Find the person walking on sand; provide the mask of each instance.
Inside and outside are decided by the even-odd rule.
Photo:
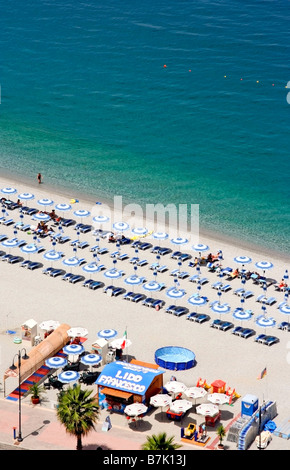
[[[41,185],[42,176],[40,172],[37,177],[39,185],[40,183]]]

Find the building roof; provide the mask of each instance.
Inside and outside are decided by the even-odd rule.
[[[163,371],[149,367],[145,367],[141,365],[119,361],[115,361],[106,365],[96,381],[97,385],[132,393],[138,395],[144,395],[155,378],[165,373]]]

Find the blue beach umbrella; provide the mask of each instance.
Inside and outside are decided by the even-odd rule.
[[[284,305],[280,305],[279,310],[282,314],[290,316],[290,306],[286,303],[282,304]],[[289,325],[290,318],[289,316],[288,319],[288,323]]]
[[[163,240],[168,239],[169,235],[165,232],[154,232],[152,235],[153,238],[159,240]]]
[[[290,315],[290,306],[288,304],[284,304],[280,306],[279,309],[280,312],[286,315]]]
[[[102,356],[99,355],[94,353],[90,353],[81,357],[80,362],[85,365],[92,366],[99,364],[102,360]]]
[[[41,198],[43,199],[40,199],[36,202],[40,205],[46,207],[52,205],[53,205],[54,202],[50,199],[46,198]]]
[[[25,245],[20,248],[22,252],[29,254],[33,253],[32,254],[37,252],[38,250],[38,248],[36,244],[34,243],[30,243],[32,244]]]
[[[159,283],[155,281],[151,281],[146,283],[142,286],[145,290],[153,292],[154,291],[159,291],[161,289],[162,285]]]
[[[188,239],[181,237],[177,237],[172,239],[171,238],[171,243],[175,244],[176,245],[184,245],[188,243]]]
[[[42,212],[40,212],[38,213],[33,215],[32,218],[33,220],[46,222],[50,220],[51,219],[49,215]]]
[[[256,318],[256,322],[257,326],[264,328],[264,329],[274,327],[276,324],[276,322],[274,318],[272,317],[268,317],[265,311],[265,313],[261,315]]]
[[[44,253],[43,257],[48,260],[52,261],[56,261],[62,258],[62,254],[61,253],[54,250],[51,250]]]
[[[72,206],[70,204],[64,203],[59,203],[55,205],[55,209],[61,212],[62,212],[63,217],[64,217],[64,213],[72,209]]]
[[[111,268],[111,269],[106,271],[104,274],[105,277],[112,279],[117,279],[122,277],[123,273],[121,270],[117,270],[116,268]]]
[[[55,209],[60,211],[65,212],[72,209],[72,206],[70,204],[64,203],[60,203],[56,205],[55,204]]]
[[[144,227],[140,227],[138,228],[134,228],[131,230],[133,234],[138,235],[140,236],[145,235],[148,233],[148,229]]]
[[[105,223],[109,222],[110,220],[111,219],[107,216],[101,215],[99,215],[92,218],[93,222],[102,224]]]
[[[274,266],[271,262],[267,261],[260,261],[255,264],[256,268],[261,269],[265,272],[265,271],[274,267]]]
[[[70,257],[72,258],[68,258],[63,260],[63,264],[67,266],[72,267],[78,266],[80,262],[79,258],[75,257]]]
[[[196,311],[197,313],[197,308],[206,304],[207,304],[207,299],[205,297],[201,297],[198,295],[194,294],[188,299],[188,303],[196,307]]]
[[[66,354],[70,355],[70,354],[74,355],[78,355],[84,352],[84,346],[81,344],[75,344],[74,343],[64,346],[63,351]]]
[[[15,188],[11,187],[4,187],[6,188],[2,188],[1,191],[4,194],[9,195],[14,194],[18,191]]]
[[[58,376],[58,380],[63,383],[65,384],[74,383],[78,381],[80,377],[80,375],[77,371],[67,370],[69,371],[61,372]]]
[[[218,302],[211,306],[211,310],[215,313],[220,314],[225,314],[229,313],[231,308],[230,307],[229,305],[225,303],[226,304],[221,304]]]
[[[84,266],[83,266],[82,270],[86,272],[91,274],[95,272],[99,272],[100,270],[100,268],[96,262],[93,262],[89,263]]]
[[[45,365],[50,368],[57,369],[63,367],[67,365],[67,361],[66,359],[59,356],[53,356],[55,357],[51,357],[45,361]]]
[[[104,329],[102,330],[101,330],[97,333],[98,337],[105,339],[111,339],[117,336],[118,332],[114,329]]]
[[[60,260],[62,258],[62,254],[52,249],[44,253],[43,257],[47,260],[52,262]]]
[[[34,197],[34,194],[30,193],[22,193],[18,195],[18,198],[21,200],[30,200],[34,199],[35,195]]]
[[[124,278],[124,282],[129,285],[133,285],[133,286],[142,284],[144,282],[144,278],[142,278],[136,275],[132,275],[125,279]]]
[[[239,257],[235,257],[234,260],[236,263],[241,264],[243,265],[248,264],[252,262],[252,259],[250,257],[246,256],[237,256]]]
[[[175,299],[179,299],[183,298],[186,294],[186,291],[183,289],[179,289],[176,287],[170,287],[166,292],[167,297]]]
[[[30,258],[30,254],[34,254],[34,253],[38,252],[38,248],[36,244],[34,243],[30,243],[32,244],[25,245],[20,248],[23,253],[28,254],[29,260]]]
[[[18,246],[19,244],[19,242],[17,238],[13,238],[13,239],[4,240],[1,244],[3,244],[1,245],[7,248],[14,248]]]
[[[199,243],[201,244],[196,244],[192,246],[192,249],[197,252],[199,252],[199,253],[201,257],[201,253],[209,250],[209,247],[205,244],[203,244]]]
[[[117,231],[125,231],[129,229],[129,225],[127,223],[123,222],[118,222],[113,224],[113,228]]]
[[[80,217],[81,218],[81,222],[82,224],[82,219],[89,216],[91,214],[90,211],[84,210],[85,209],[80,209],[76,211],[75,210],[73,214],[77,217]]]
[[[238,320],[243,321],[247,321],[251,319],[252,317],[252,313],[249,311],[245,310],[242,308],[237,308],[233,313],[233,317]]]

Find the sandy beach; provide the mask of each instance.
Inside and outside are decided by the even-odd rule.
[[[189,386],[195,385],[199,377],[204,378],[209,384],[218,379],[223,380],[242,397],[247,394],[254,394],[260,399],[276,401],[278,414],[274,423],[280,424],[290,417],[289,397],[290,383],[290,333],[275,327],[267,330],[267,334],[274,334],[280,342],[270,347],[254,342],[254,336],[246,339],[232,335],[231,330],[223,332],[210,327],[212,320],[220,317],[209,308],[210,301],[218,300],[217,292],[211,285],[219,280],[218,273],[210,272],[206,266],[201,266],[201,274],[209,280],[201,289],[201,294],[209,298],[208,304],[197,311],[210,315],[210,320],[202,324],[188,321],[185,315],[178,317],[165,312],[166,307],[173,302],[166,295],[166,289],[174,286],[174,277],[169,273],[178,267],[177,261],[166,255],[159,262],[167,266],[169,270],[156,276],[167,287],[153,296],[165,301],[165,306],[158,311],[144,306],[123,300],[122,296],[110,297],[100,289],[93,291],[82,286],[82,282],[72,284],[62,281],[60,277],[52,278],[43,274],[42,270],[52,264],[45,259],[42,254],[32,255],[30,259],[43,263],[42,268],[31,271],[21,268],[18,264],[12,265],[1,261],[1,282],[2,286],[0,339],[1,353],[0,367],[1,379],[20,346],[13,343],[13,337],[6,334],[6,330],[14,330],[19,333],[21,324],[33,318],[38,324],[45,320],[54,319],[72,326],[82,326],[89,331],[86,343],[86,349],[96,340],[98,330],[112,327],[118,331],[118,337],[122,337],[125,329],[132,344],[125,353],[131,358],[154,364],[154,351],[165,346],[179,346],[190,349],[196,356],[196,365],[189,370],[173,372],[177,379]],[[229,241],[204,237],[200,234],[200,243],[209,245],[211,253],[216,254],[219,249],[223,254],[222,266],[236,269],[237,265],[233,260],[236,256],[249,256],[254,261],[247,267],[255,272],[254,263],[264,260],[270,261],[274,266],[266,276],[280,282],[289,264],[289,258],[252,249],[246,245],[241,246],[231,245]],[[76,195],[53,190],[44,184],[38,186],[37,182],[29,184],[0,178],[0,187],[16,187],[18,192],[11,199],[16,202],[18,193],[31,192],[36,196],[27,205],[38,208],[37,199],[50,198],[56,203],[67,203]],[[262,313],[261,304],[255,300],[264,290],[249,279],[245,286],[255,294],[245,301],[245,308],[253,310],[252,319],[242,325],[254,329],[258,335],[265,331],[255,324],[255,318]],[[232,308],[225,318],[236,326],[241,324],[231,316],[236,307],[240,307],[240,297],[232,293],[242,285],[239,278],[228,281],[232,289],[222,294],[221,302],[227,302]],[[117,261],[116,267],[125,273],[121,279],[114,280],[114,285],[129,289],[123,279],[135,273],[130,260],[136,253],[130,245],[123,245],[120,252],[129,254],[128,260]],[[275,318],[277,325],[288,318],[276,308],[284,299],[284,293],[275,291],[274,284],[268,288],[267,295],[276,297],[276,302],[267,308],[267,316]],[[150,417],[151,427],[147,434],[162,430],[176,435],[176,440],[180,442],[180,428],[172,423],[159,421],[153,413]],[[148,250],[137,254],[149,263],[138,268],[137,274],[144,277],[149,281],[155,280],[151,266],[156,260],[156,255]],[[186,296],[177,303],[193,312],[196,308],[188,304],[187,299],[197,291],[197,286],[186,278],[179,280],[180,287],[186,291]],[[80,199],[65,216],[80,222],[72,214],[73,210],[81,209],[94,210],[95,216],[102,207],[87,199]],[[89,262],[94,260],[89,248],[96,244],[95,237],[90,233],[80,235],[80,239],[90,244],[76,254]],[[117,248],[102,238],[100,246],[109,248],[109,253],[98,256],[107,269],[113,268],[113,259],[109,254]],[[268,449],[290,450],[290,441],[275,436]],[[225,426],[240,412],[242,399],[238,399],[225,415]],[[191,254],[193,258],[197,255],[189,246],[175,247],[168,239],[160,242],[161,246]],[[63,252],[65,259],[74,256],[73,247],[68,243],[56,245],[56,249]],[[124,417],[112,414],[111,419],[114,426],[126,426]],[[14,226],[0,225],[0,233],[13,237]],[[33,240],[33,234],[18,231],[17,237],[26,240],[30,244]],[[101,272],[91,275],[96,280],[100,280],[107,285],[111,282]],[[63,229],[72,240],[77,238],[74,226]],[[39,239],[47,251],[52,248],[50,237]],[[181,269],[193,275],[197,272],[185,261]],[[8,212],[15,222],[20,221],[18,209]],[[190,412],[185,419],[187,423],[194,419],[198,421],[202,418]],[[258,375],[266,366],[267,374],[263,380],[257,380]],[[173,371],[165,370],[164,383],[170,379]],[[80,267],[76,267],[73,272],[89,277]],[[14,248],[13,253],[28,258],[19,248]],[[29,215],[24,215],[24,223],[34,223]],[[56,261],[54,265],[68,271],[61,261]],[[144,289],[135,287],[136,291],[144,293]],[[82,222],[91,224],[90,217]],[[228,447],[235,448],[231,443],[227,443]],[[159,243],[148,239],[153,245]],[[142,437],[145,442],[146,431]],[[130,230],[124,234],[130,236]]]

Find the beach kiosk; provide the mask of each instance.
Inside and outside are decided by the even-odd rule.
[[[138,361],[134,361],[129,363],[121,361],[115,361],[106,365],[96,381],[98,388],[98,394],[99,406],[108,410],[123,413],[126,406],[133,403],[143,403],[149,406],[150,397],[160,392],[163,386],[163,377],[164,371],[159,370],[158,366]]]
[[[226,384],[227,383],[221,380],[215,380],[215,381],[211,383],[212,390],[211,393],[225,393]]]
[[[33,346],[37,335],[37,322],[32,319],[30,319],[21,325],[21,334],[22,340],[28,341],[32,344],[30,345]]]
[[[102,360],[101,365],[105,365],[107,362],[107,357],[109,345],[107,340],[102,338],[98,338],[93,344],[92,342],[92,352],[101,356],[102,358]]]

